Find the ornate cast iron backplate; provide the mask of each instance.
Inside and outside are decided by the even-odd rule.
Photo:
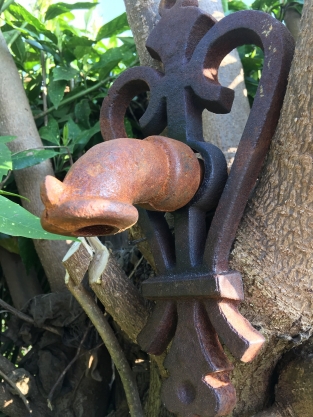
[[[223,351],[219,337],[235,357],[247,362],[252,361],[263,345],[264,339],[238,311],[238,305],[243,299],[243,287],[240,273],[229,269],[228,260],[231,247],[248,198],[256,182],[277,123],[284,95],[294,47],[293,40],[285,27],[270,15],[254,11],[237,12],[226,17],[219,22],[199,9],[197,0],[161,1],[160,10],[161,19],[149,36],[146,46],[152,57],[163,63],[165,73],[146,67],[133,68],[124,72],[113,85],[104,101],[101,113],[101,127],[104,140],[126,137],[123,121],[126,109],[131,99],[141,92],[150,90],[150,103],[140,122],[146,135],[158,135],[167,127],[168,136],[185,143],[202,157],[205,166],[203,184],[188,205],[174,212],[175,234],[171,233],[162,213],[140,210],[140,223],[150,243],[158,270],[158,276],[143,283],[143,296],[156,301],[155,309],[138,340],[143,349],[152,354],[159,355],[172,343],[165,363],[170,376],[163,385],[162,397],[167,409],[184,417],[209,417],[227,415],[236,404],[236,394],[229,377],[232,367]],[[201,115],[205,108],[214,113],[227,113],[231,110],[234,94],[231,89],[221,86],[218,81],[218,69],[223,58],[236,47],[251,42],[264,50],[264,67],[259,87],[228,178],[224,156],[218,148],[203,140]]]

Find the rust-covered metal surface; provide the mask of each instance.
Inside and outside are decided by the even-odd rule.
[[[245,362],[253,360],[264,344],[264,337],[240,314],[238,307],[243,298],[243,287],[240,272],[229,270],[228,260],[231,247],[248,198],[256,182],[277,123],[286,87],[294,46],[291,36],[284,26],[269,15],[261,12],[247,11],[234,13],[217,22],[199,9],[197,0],[162,0],[160,6],[161,19],[146,42],[151,55],[163,63],[164,73],[147,67],[138,67],[125,71],[113,85],[103,103],[100,120],[103,137],[118,147],[118,138],[126,137],[124,126],[124,115],[130,100],[139,93],[150,90],[150,103],[140,122],[146,135],[159,135],[167,126],[168,136],[186,145],[202,156],[204,170],[200,187],[188,203],[174,211],[174,235],[169,229],[163,213],[139,208],[141,225],[150,243],[159,274],[143,283],[144,296],[156,301],[155,309],[137,341],[150,354],[160,355],[173,341],[165,363],[170,375],[163,385],[162,398],[167,408],[182,417],[215,417],[229,414],[236,404],[236,394],[230,379],[232,367],[220,343],[220,338],[234,356]],[[261,81],[232,167],[228,177],[225,159],[221,151],[203,139],[201,116],[204,109],[217,113],[226,113],[231,110],[234,92],[218,83],[218,69],[223,58],[234,48],[247,43],[256,44],[264,50],[264,66]],[[55,220],[54,226],[65,224],[62,218],[62,205],[48,196],[64,193],[59,183],[51,195],[49,179],[43,192],[44,198],[59,211],[59,224]],[[67,193],[67,209],[71,207],[66,221],[70,223],[70,215],[74,215],[76,202],[80,194],[78,181],[75,185],[73,194]],[[91,185],[87,192],[89,201],[98,201],[97,187],[93,190]],[[70,186],[74,175],[71,170],[64,182]],[[138,175],[142,179],[140,165],[146,166],[146,160],[139,160]],[[87,221],[85,232],[97,234]],[[161,172],[164,161],[161,157],[155,162]],[[123,202],[123,194],[114,196],[114,200]],[[140,186],[148,191],[148,182],[142,181]],[[98,210],[99,220],[107,214]],[[185,179],[185,188],[190,186],[189,180]],[[116,169],[120,169],[117,157]],[[120,163],[125,164],[125,156]]]
[[[122,138],[117,140],[96,145],[78,160],[67,175],[63,183],[51,176],[47,176],[41,188],[41,196],[46,208],[41,217],[41,222],[44,228],[50,232],[74,236],[89,236],[114,234],[122,231],[134,225],[138,219],[138,212],[133,203],[150,210],[173,211],[186,205],[195,194],[199,187],[201,180],[201,168],[199,160],[188,146],[181,142],[160,136],[152,136],[142,140]]]

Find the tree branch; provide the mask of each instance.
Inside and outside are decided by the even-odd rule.
[[[96,328],[110,354],[113,361],[120,375],[124,388],[131,416],[134,417],[144,417],[140,401],[139,395],[134,376],[112,329],[100,309],[95,302],[93,298],[81,284],[84,276],[90,264],[91,259],[90,252],[86,247],[83,239],[84,244],[76,242],[73,246],[76,245],[76,250],[71,249],[70,254],[65,257],[64,265],[67,271],[66,281],[66,285],[82,307]],[[80,252],[83,256],[79,256]]]
[[[22,320],[37,327],[34,320],[29,316],[16,309],[4,301],[5,300],[0,299],[0,305],[4,308],[9,312],[13,314]],[[58,329],[52,326],[47,326],[45,325],[41,327],[41,328],[58,335],[61,336],[62,334]],[[1,365],[0,363],[0,367],[1,369]]]
[[[95,254],[89,268],[89,282],[91,287],[107,311],[118,325],[130,338],[135,343],[137,343],[137,336],[145,325],[150,312],[149,303],[144,299],[128,277],[126,275],[107,248],[102,244],[98,238],[87,238],[94,250]]]
[[[17,386],[5,373],[0,370],[0,375],[16,392],[22,400],[30,415],[31,415],[32,411],[29,405],[29,402]]]

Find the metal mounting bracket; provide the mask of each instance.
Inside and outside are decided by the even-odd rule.
[[[204,176],[201,187],[188,205],[174,212],[175,233],[171,233],[162,213],[141,210],[140,223],[151,245],[159,275],[143,283],[143,296],[156,301],[155,309],[146,326],[137,340],[144,350],[155,355],[162,354],[172,341],[165,363],[171,377],[163,383],[162,398],[167,408],[183,417],[210,417],[226,415],[236,406],[236,392],[230,380],[231,364],[224,353],[219,337],[235,357],[245,362],[252,361],[264,344],[264,337],[238,312],[238,305],[243,299],[243,288],[240,272],[229,270],[228,259],[233,241],[248,198],[256,182],[277,123],[284,96],[294,48],[294,43],[287,29],[270,15],[255,11],[244,11],[231,14],[219,21],[201,11],[196,0],[163,1],[160,5],[161,19],[148,38],[146,46],[151,56],[163,63],[164,73],[145,67],[132,68],[124,72],[115,82],[103,104],[101,114],[101,128],[105,140],[126,137],[123,120],[126,109],[131,99],[140,92],[150,90],[150,103],[140,122],[145,135],[159,134],[167,127],[168,136],[189,145],[194,151],[200,153],[204,163]],[[234,94],[231,89],[221,86],[218,81],[218,69],[223,58],[236,47],[250,43],[260,46],[264,52],[264,67],[259,87],[228,178],[225,159],[221,151],[211,144],[204,142],[201,117],[204,109],[217,113],[227,113],[231,110]]]

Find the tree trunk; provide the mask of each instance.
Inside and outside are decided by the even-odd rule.
[[[0,135],[9,135],[18,137],[13,141],[7,145],[12,152],[17,152],[27,149],[39,147],[43,146],[42,142],[37,130],[25,92],[13,59],[7,47],[4,37],[0,31],[0,105]],[[35,215],[40,216],[43,209],[43,205],[40,198],[40,185],[46,175],[54,175],[51,163],[48,160],[38,165],[18,171],[14,171],[14,175],[20,195],[28,197],[29,201],[22,200],[23,206]],[[52,290],[57,291],[65,289],[64,280],[65,271],[62,264],[62,259],[68,249],[66,243],[62,241],[34,240],[35,247],[44,269]]]
[[[297,43],[295,55],[289,78],[289,83],[278,127],[258,185],[249,204],[237,235],[236,243],[233,252],[232,266],[243,273],[245,288],[245,301],[241,309],[244,315],[267,336],[268,342],[262,355],[254,364],[241,366],[235,365],[234,378],[237,388],[239,402],[232,416],[248,416],[264,407],[274,367],[284,351],[306,340],[311,336],[313,315],[312,306],[312,237],[313,181],[312,158],[313,151],[312,132],[312,97],[313,63],[312,59],[313,37],[312,31],[313,19],[313,2],[305,2],[302,20],[302,30]],[[303,413],[294,415],[304,417],[313,416],[313,408]]]

